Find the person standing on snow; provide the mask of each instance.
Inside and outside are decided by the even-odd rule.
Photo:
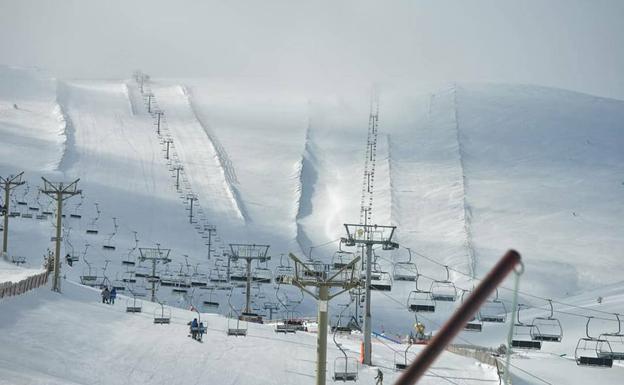
[[[376,385],[383,385],[383,372],[378,368],[377,372],[377,376],[373,379],[377,380],[376,383]]]
[[[102,303],[109,303],[110,297],[110,293],[108,289],[108,287],[104,287],[104,288],[101,293],[102,299]]]
[[[114,286],[110,292],[110,299],[109,303],[114,305],[116,297],[116,288],[115,290]]]
[[[198,318],[194,318],[193,321],[192,321],[187,324],[191,326],[190,327],[191,336],[193,339],[197,339],[197,337],[199,326],[197,319]]]

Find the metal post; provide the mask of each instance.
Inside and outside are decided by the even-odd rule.
[[[4,208],[5,211],[4,216],[3,239],[3,250],[2,248],[3,253],[7,253],[8,247],[8,230],[10,207],[9,209],[10,201],[10,189],[7,183],[4,187],[5,191]]]
[[[372,328],[371,305],[371,279],[372,257],[372,251],[373,245],[370,243],[366,243],[366,259],[367,257],[366,268],[365,293],[365,307],[364,330],[364,349],[363,364],[368,365],[372,365],[372,349],[371,340]]]
[[[326,385],[327,348],[328,318],[329,287],[326,285],[321,285],[318,287],[319,291],[318,312],[318,325],[317,348],[317,368],[316,385]]]
[[[178,165],[174,168],[176,172],[176,190],[180,190],[179,189],[180,171],[184,168],[180,165]]]
[[[170,148],[170,144],[174,141],[170,138],[165,140],[166,146],[166,155],[165,159],[169,160]]]
[[[4,211],[5,210],[4,216],[3,239],[3,245],[2,252],[7,254],[8,250],[8,229],[10,210],[10,191],[18,186],[23,185],[25,182],[21,180],[23,172],[21,172],[14,176],[12,175],[6,178],[0,177],[1,188],[5,189]]]
[[[213,228],[209,228],[208,231],[208,252],[207,259],[209,260],[211,259],[211,255],[212,237],[212,233],[214,230]]]
[[[193,215],[193,203],[195,199],[195,197],[190,197],[190,210],[189,219],[189,223],[193,223],[193,219],[192,221]]]
[[[60,292],[60,270],[61,246],[62,214],[62,208],[63,204],[62,193],[63,192],[59,191],[56,198],[57,202],[57,210],[56,233],[56,238],[55,253],[54,264],[53,291]],[[63,189],[63,185],[62,181],[59,185],[59,189],[62,190]]]
[[[151,100],[153,95],[151,94],[149,94],[148,97],[148,112],[151,113]]]
[[[162,117],[163,113],[162,111],[159,111],[155,114],[157,114],[157,135],[160,135],[161,115]]]
[[[251,283],[252,279],[251,272],[251,259],[247,259],[246,262],[246,272],[247,276],[246,287],[246,302],[245,313],[251,313],[250,303],[251,299]]]
[[[156,282],[155,278],[156,276],[156,264],[157,260],[156,259],[152,259],[152,264],[151,291],[151,301],[154,302],[155,302]]]

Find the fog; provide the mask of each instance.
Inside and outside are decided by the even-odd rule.
[[[64,78],[125,78],[137,67],[156,77],[266,78],[294,84],[337,84],[352,82],[394,83],[417,88],[419,83],[446,81],[484,81],[534,84],[558,87],[624,99],[624,1],[617,0],[429,1],[189,1],[120,0],[92,1],[83,0],[69,1],[0,0],[0,64],[42,67]]]

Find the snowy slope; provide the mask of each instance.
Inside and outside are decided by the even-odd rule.
[[[173,308],[172,325],[153,325],[153,304],[143,304],[143,313],[133,315],[124,312],[125,300],[121,297],[114,306],[99,303],[98,291],[67,283],[64,295],[59,295],[42,288],[22,296],[3,301],[0,316],[0,343],[4,348],[0,350],[0,384],[194,384],[207,383],[230,384],[313,384],[315,375],[316,335],[300,332],[293,335],[277,335],[271,325],[250,325],[247,337],[226,337],[227,320],[219,316],[202,314],[200,319],[207,323],[208,330],[202,345],[187,338],[188,328],[185,323],[198,315],[193,312]],[[472,384],[497,379],[494,368],[479,365],[472,360],[445,353],[422,383],[427,384],[439,384],[438,376],[470,378],[475,380],[453,379],[457,384]],[[385,373],[386,382],[391,383],[399,375],[393,369],[394,351],[375,342],[376,352],[373,358]],[[359,384],[373,384],[376,368],[359,368]],[[334,358],[341,354],[330,341],[328,356],[328,383],[331,382]],[[359,342],[346,338],[340,340],[350,356],[357,357]],[[405,349],[400,345],[395,345],[395,349]]]
[[[58,81],[38,71],[1,69],[0,134],[7,143],[0,155],[0,171],[5,175],[23,170],[29,185],[18,188],[10,199],[53,211],[50,199],[37,193],[41,175],[60,181],[79,177],[84,196],[66,201],[65,210],[83,217],[65,219],[63,253],[88,251],[72,268],[63,267],[68,278],[75,281],[89,268],[101,275],[105,266],[109,280],[120,279],[126,270],[119,262],[129,254],[136,258],[135,231],[141,248],[159,246],[173,249],[169,273],[196,267],[208,274],[216,262],[206,260],[206,241],[189,222],[185,193],[192,192],[199,196],[203,211],[201,224],[216,224],[220,240],[215,252],[229,242],[270,243],[273,269],[284,252],[308,253],[314,245],[313,257],[329,261],[344,230],[341,223],[358,221],[369,100],[368,91],[335,93],[307,92],[269,84],[257,86],[201,79],[161,80],[150,82],[158,108],[164,110],[172,149],[185,171],[183,190],[176,190],[170,162],[164,160],[163,137],[156,136],[154,122],[134,81]],[[451,278],[460,288],[471,288],[470,275],[482,276],[506,248],[513,247],[522,252],[527,270],[521,283],[527,292],[565,300],[566,296],[620,281],[624,241],[621,236],[624,168],[622,117],[624,102],[564,91],[531,86],[460,84],[430,90],[391,89],[382,92],[374,216],[376,222],[398,224],[397,242],[452,268]],[[413,283],[395,282],[391,293],[373,293],[373,330],[405,335],[415,320],[404,308]],[[44,220],[17,218],[11,220],[10,255],[26,256],[31,267],[38,267],[54,231],[51,217]],[[444,268],[415,255],[424,288],[445,276]],[[378,251],[380,267],[391,272],[394,262],[408,259],[403,247],[390,253]],[[432,330],[447,318],[455,304],[440,304],[436,313],[422,318]],[[161,289],[159,296],[173,304],[187,307],[189,298]],[[483,345],[496,346],[505,340],[502,333],[484,333]],[[262,291],[275,301],[275,287],[266,284]],[[297,310],[313,315],[313,305],[308,301]],[[95,226],[100,234],[87,236],[85,230]],[[110,242],[118,248],[112,252],[101,248]],[[230,311],[220,294],[221,312]],[[572,329],[573,341],[583,330]],[[500,293],[508,301],[509,292]]]

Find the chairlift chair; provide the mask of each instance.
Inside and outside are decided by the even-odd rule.
[[[127,300],[126,303],[126,312],[131,313],[141,313],[142,311],[142,302],[141,300],[137,300],[137,296],[133,291],[133,298]]]
[[[211,287],[207,290],[209,290],[209,296],[207,300],[203,300],[203,305],[208,308],[211,309],[218,309],[220,305],[218,301],[212,299],[214,292],[214,287]]]
[[[613,351],[608,340],[589,336],[589,324],[593,316],[587,317],[586,330],[586,337],[583,337],[578,340],[575,350],[575,360],[578,366],[604,367],[609,368],[613,366]]]
[[[498,289],[496,289],[496,293],[494,298],[490,301],[485,302],[480,309],[478,314],[478,318],[483,322],[496,323],[505,323],[507,319],[507,315],[508,311],[503,301],[499,299],[498,294]]]
[[[171,311],[169,308],[165,308],[163,303],[160,303],[160,309],[156,308],[154,311],[154,324],[170,324],[171,320]]]
[[[379,270],[371,272],[371,278],[370,289],[378,291],[391,291],[392,287],[392,282],[391,277],[389,273],[382,271]]]
[[[417,266],[412,260],[412,256],[410,248],[406,248],[408,251],[408,256],[409,256],[407,261],[401,261],[395,262],[393,269],[393,277],[395,281],[405,281],[412,282],[416,281],[418,275],[418,271]]]
[[[256,267],[252,273],[252,281],[255,282],[260,283],[267,284],[272,282],[272,274],[271,270],[265,267]]]
[[[609,358],[620,361],[624,360],[624,334],[622,333],[620,316],[616,312],[615,316],[617,320],[618,324],[618,331],[614,333],[604,333],[599,336],[599,340],[608,341],[605,343],[600,343],[598,347],[598,356],[602,358]]]
[[[446,278],[442,280],[435,280],[432,282],[430,290],[432,298],[436,301],[452,302],[456,301],[457,297],[457,289],[454,283],[450,281],[450,275],[448,266],[444,266],[446,271]]]
[[[394,356],[394,366],[396,370],[404,370],[409,366],[410,362],[408,358],[409,351],[413,345],[410,340],[409,342],[408,340],[408,345],[404,351],[395,351]]]
[[[247,275],[245,269],[241,267],[237,266],[232,266],[230,272],[230,281],[241,282],[246,282],[247,280]]]
[[[520,312],[524,305],[518,303],[517,314],[517,319],[514,325],[511,347],[519,349],[528,350],[541,350],[541,341],[537,341],[532,339],[531,332],[533,328],[533,324],[526,324],[520,321]]]
[[[418,275],[416,281],[416,289],[408,294],[407,306],[408,310],[414,312],[435,312],[436,304],[435,300],[431,297],[431,293],[427,291],[420,290],[418,286],[418,279],[420,275]]]
[[[477,316],[473,315],[471,319],[468,321],[464,327],[464,331],[477,332],[482,332],[483,327],[483,323]],[[461,300],[462,304],[464,301],[464,297],[467,291],[468,290],[463,290],[462,293]]]
[[[334,331],[333,337],[333,341],[336,346],[340,351],[344,357],[339,357],[335,358],[334,363],[334,369],[332,377],[334,381],[341,381],[345,382],[350,381],[357,381],[358,377],[358,361],[354,358],[347,356],[346,352],[340,343],[336,342],[336,331]]]
[[[339,244],[339,248],[332,257],[331,265],[333,269],[338,270],[343,268],[347,266],[355,259],[355,255],[353,252],[342,250],[341,245],[342,247],[342,240]]]
[[[547,317],[535,317],[532,322],[533,326],[531,330],[531,336],[533,340],[545,342],[561,342],[563,335],[562,325],[558,319],[553,317],[553,309],[552,300],[549,299],[550,313]]]

